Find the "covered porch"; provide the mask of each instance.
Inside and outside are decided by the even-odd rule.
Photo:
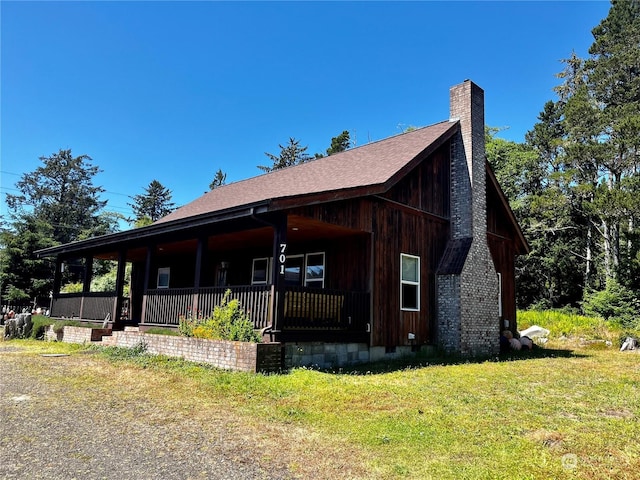
[[[255,328],[264,332],[265,338],[275,341],[336,341],[369,343],[371,326],[370,267],[370,237],[368,233],[293,214],[260,216],[252,212],[246,216],[212,224],[132,238],[136,231],[122,232],[123,240],[108,246],[96,245],[81,251],[62,252],[56,256],[57,265],[51,307],[51,316],[97,321],[109,320],[115,329],[134,324],[145,329],[155,326],[178,327],[180,317],[207,316],[221,301],[226,291],[230,290],[232,299],[237,298],[254,323]],[[94,259],[117,261],[116,292],[92,292],[90,286]],[[60,293],[60,274],[63,262],[80,258],[84,266],[83,291],[78,293]],[[129,296],[124,294],[126,264],[130,265]],[[154,225],[137,230],[153,229]]]

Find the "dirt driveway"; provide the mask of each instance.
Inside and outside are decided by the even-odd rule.
[[[217,406],[204,415],[189,405],[176,406],[169,398],[153,398],[126,368],[111,365],[87,353],[56,357],[28,354],[17,347],[0,341],[0,479],[13,479],[272,479],[293,478],[285,465],[265,460],[265,445],[256,444],[255,435],[243,435],[244,427],[234,415],[225,413]],[[106,387],[100,381],[101,375],[120,375],[118,388]]]

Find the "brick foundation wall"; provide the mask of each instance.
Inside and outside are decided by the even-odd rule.
[[[334,343],[312,342],[301,342],[299,343],[291,343],[285,344],[284,351],[284,363],[287,368],[307,366],[317,368],[331,368],[369,362],[370,358],[369,346],[364,343]]]
[[[181,358],[190,361],[209,364],[222,369],[251,372],[272,372],[279,371],[282,367],[282,347],[280,343],[257,343],[212,340],[153,334],[149,334],[133,331],[114,331],[111,336],[103,338],[103,344],[109,346],[127,347],[131,348],[143,343],[148,353]]]

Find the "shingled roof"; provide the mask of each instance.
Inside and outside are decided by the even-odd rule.
[[[370,192],[377,187],[381,192],[389,187],[389,183],[408,167],[424,152],[429,151],[448,137],[458,122],[445,121],[348,150],[343,152],[295,166],[274,171],[217,188],[158,220],[155,224],[165,223],[267,201],[332,192],[359,191],[364,188]]]

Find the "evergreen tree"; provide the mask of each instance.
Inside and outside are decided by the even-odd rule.
[[[0,234],[0,293],[3,299],[17,302],[37,298],[47,298],[52,286],[53,264],[47,259],[38,259],[34,252],[40,249],[114,231],[117,227],[117,220],[113,214],[101,212],[106,203],[98,198],[103,188],[93,185],[93,177],[99,172],[99,168],[90,163],[91,159],[88,155],[73,156],[71,150],[61,150],[49,156],[40,158],[43,164],[32,172],[23,174],[15,186],[19,193],[7,195],[10,222],[4,225]]]
[[[171,213],[175,208],[175,204],[171,202],[172,196],[171,191],[156,180],[152,180],[148,186],[144,188],[145,193],[136,195],[132,198],[134,202],[129,204],[132,208],[135,215],[133,222],[145,223],[145,216],[153,222]]]
[[[106,218],[98,215],[107,202],[99,199],[99,195],[104,191],[101,187],[93,186],[93,177],[101,170],[90,163],[91,159],[88,155],[73,156],[70,150],[61,150],[48,157],[39,157],[43,164],[33,172],[23,175],[15,187],[21,192],[17,195],[7,194],[7,202],[13,221],[20,221],[25,214],[33,215],[36,219],[49,224],[52,228],[51,237],[58,243],[68,243],[80,238],[102,233],[111,227],[105,224]]]
[[[300,141],[290,136],[288,145],[279,145],[281,151],[279,155],[275,155],[267,152],[264,153],[272,162],[272,166],[258,166],[259,169],[265,172],[269,172],[307,162],[312,158],[306,152],[308,148],[307,146],[300,146]]]
[[[345,130],[337,136],[332,138],[330,147],[325,151],[329,157],[330,155],[344,151],[350,148],[350,137],[349,132]]]
[[[209,186],[209,189],[212,190],[226,184],[226,180],[227,174],[225,173],[220,169],[219,168]]]
[[[57,243],[53,238],[53,226],[31,214],[25,214],[9,228],[5,228],[0,231],[0,280],[2,300],[17,304],[29,302],[35,298],[48,298],[51,287],[54,265],[49,259],[41,259],[36,257],[33,252],[53,246]]]

